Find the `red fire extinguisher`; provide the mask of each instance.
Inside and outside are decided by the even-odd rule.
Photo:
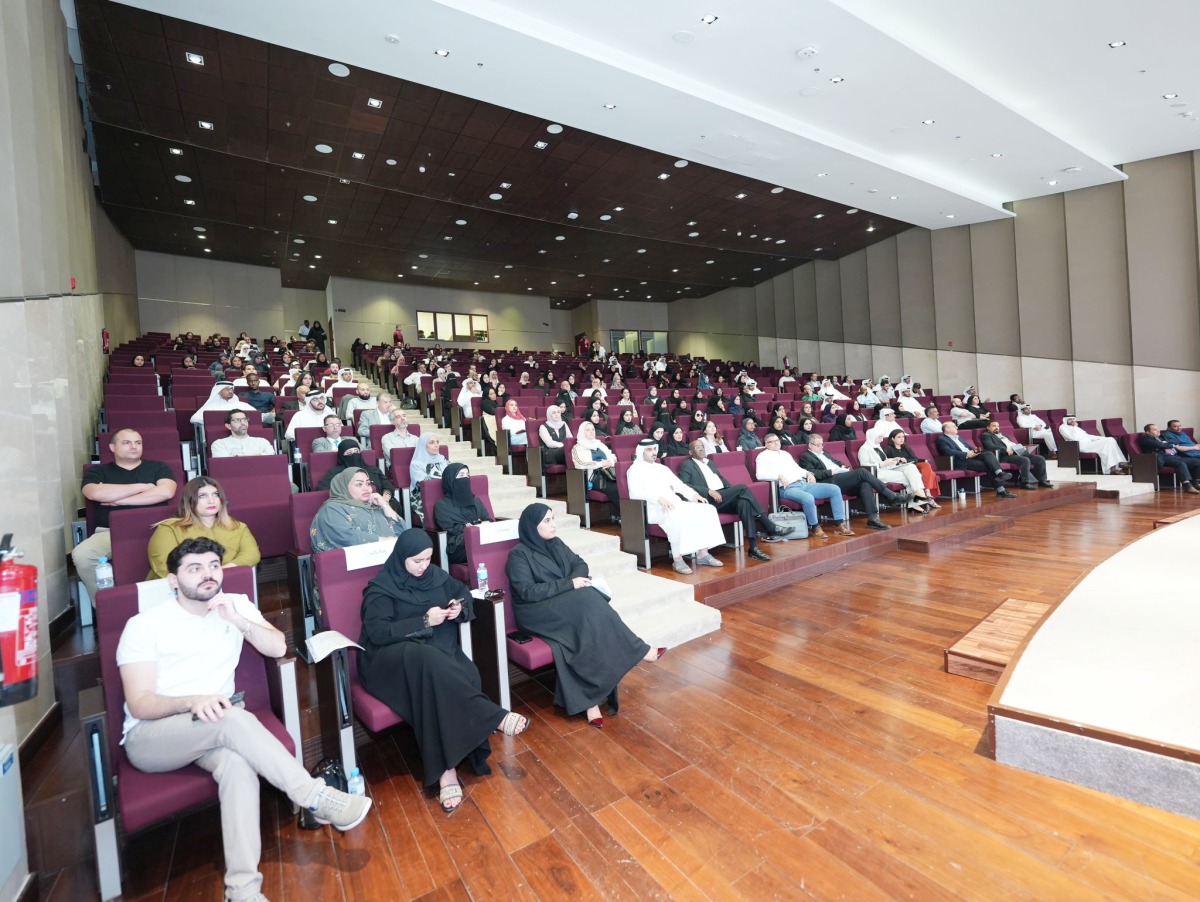
[[[24,554],[13,547],[11,534],[5,534],[0,542],[0,707],[29,700],[37,695],[38,639],[37,592],[37,567],[14,562]]]

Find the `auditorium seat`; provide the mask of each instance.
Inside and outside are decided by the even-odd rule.
[[[447,533],[436,526],[435,513],[436,503],[444,497],[441,477],[423,480],[421,491],[425,510],[430,514],[425,519],[424,527],[430,534],[435,546],[435,563],[454,577],[468,586],[472,585],[472,576],[465,564],[458,563],[454,564],[449,563],[447,552]],[[470,475],[469,479],[472,492],[484,505],[492,519],[496,519],[488,491],[488,479],[486,475]]]

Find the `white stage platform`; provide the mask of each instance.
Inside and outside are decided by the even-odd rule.
[[[1200,818],[1200,592],[1195,575],[1200,559],[1200,518],[1193,518],[1147,534],[1093,569],[1043,620],[1010,663],[989,704],[993,751],[998,761]]]

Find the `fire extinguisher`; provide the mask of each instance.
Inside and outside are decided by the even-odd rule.
[[[12,534],[5,534],[0,542],[0,706],[13,705],[33,698],[37,695],[38,639],[37,588],[37,567],[14,562],[24,553],[12,547]]]
[[[103,354],[110,354],[110,334],[106,328],[102,330]]]

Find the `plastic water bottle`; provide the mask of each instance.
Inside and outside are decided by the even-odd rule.
[[[488,572],[485,564],[480,563],[477,568],[477,588],[485,593],[489,591]]]
[[[965,503],[967,494],[965,488],[960,488],[958,494],[959,499],[960,503]]]
[[[356,767],[352,769],[347,781],[347,790],[351,795],[360,796],[365,796],[365,782],[364,778],[361,774],[359,768]]]
[[[293,451],[293,459],[294,463],[298,464],[302,463],[302,454],[301,450],[299,446],[294,446]]]
[[[96,586],[98,590],[114,587],[115,583],[114,577],[113,568],[107,557],[101,557],[98,562],[95,573],[96,581]]]

